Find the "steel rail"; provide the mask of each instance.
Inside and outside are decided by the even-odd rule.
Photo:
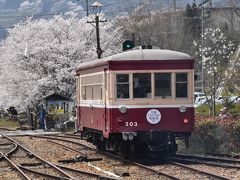
[[[229,155],[231,154],[224,154],[212,153],[208,153],[203,155],[218,157],[226,158],[235,159],[240,159],[240,154],[235,154]]]
[[[96,149],[94,149],[84,144],[78,142],[70,141],[72,140],[61,139],[59,139],[63,137],[55,138],[57,137],[51,137],[51,135],[49,136],[50,135],[45,136],[47,135],[42,136],[38,135],[28,135],[28,136],[37,138],[41,138],[48,139],[57,140],[61,141],[75,144],[83,146],[83,147],[88,149],[91,150],[96,151]]]
[[[18,165],[19,168],[25,171],[27,171],[34,174],[39,174],[37,175],[43,176],[49,178],[63,180],[72,180],[70,178],[62,177],[54,175],[47,174],[34,170],[24,167],[25,166]]]
[[[134,162],[130,162],[133,164],[141,167],[150,171],[154,172],[156,174],[161,175],[174,180],[182,180],[179,178],[175,177],[171,175],[166,174],[162,172],[149,167],[139,163]]]
[[[109,179],[116,180],[116,178],[114,178],[107,176],[99,175],[101,174],[92,173],[84,171],[77,170],[70,168],[69,168],[65,166],[56,165],[58,166],[58,167],[70,170],[70,171],[74,171],[78,173],[80,173],[87,174],[92,176],[101,178],[105,179]],[[79,153],[83,155],[85,155],[85,154],[78,150],[67,146],[63,144],[59,143],[49,140],[46,140],[49,142],[65,148],[69,150],[71,150],[75,152]]]
[[[38,159],[43,162],[44,162],[49,165],[49,166],[53,168],[62,174],[71,179],[75,179],[75,178],[63,171],[59,168],[53,164],[43,159],[37,155],[26,148],[14,140],[0,132],[1,135],[6,138],[10,141],[15,143],[20,147],[27,152],[31,153],[33,155]]]
[[[60,168],[68,170],[76,173],[83,174],[92,175],[90,176],[96,177],[102,179],[115,180],[119,180],[119,178],[117,178],[101,175],[96,173],[92,173],[84,171],[71,168],[61,165],[55,165],[58,166]]]
[[[188,166],[187,165],[172,161],[170,161],[171,163],[180,167],[183,167],[191,170],[194,171],[204,174],[208,176],[209,176],[220,179],[225,180],[231,180],[231,179],[224,176],[222,176],[209,172],[203,170],[199,170],[199,169]]]
[[[203,156],[193,155],[183,154],[179,153],[174,156],[176,157],[181,157],[179,158],[187,157],[185,158],[190,158],[194,159],[192,158],[203,160],[215,161],[219,161],[229,163],[239,163],[240,165],[240,160],[232,159],[228,158],[212,157]]]
[[[72,136],[75,137],[79,137],[79,135],[75,133],[76,134],[68,133],[64,133],[64,135]]]
[[[176,180],[180,180],[179,178],[169,175],[159,171],[153,169],[141,164],[127,160],[123,158],[112,154],[104,151],[98,151],[102,154],[118,160],[125,161],[126,163],[126,161],[136,166],[138,166],[142,168],[150,171],[153,172],[158,175],[164,176],[171,179]],[[81,143],[68,140],[56,138],[56,137],[43,136],[31,135],[31,137],[42,138],[48,139],[57,140],[65,142],[73,143],[74,144],[83,146],[91,150],[97,151],[98,150],[94,149],[93,148]],[[79,150],[74,151],[76,152]],[[57,144],[56,141],[55,143]],[[58,144],[60,144],[59,142]]]
[[[63,144],[58,143],[50,140],[46,140],[49,142],[60,146],[65,148],[69,150],[71,150],[80,154],[85,155],[87,155],[78,150],[67,146]]]
[[[49,136],[58,137],[63,137],[69,139],[67,138],[72,139],[77,139],[82,140],[82,138],[78,136],[74,135],[75,136],[67,135],[60,135],[52,134]],[[46,136],[48,136],[47,134]]]
[[[205,174],[209,176],[221,179],[228,180],[229,178],[212,173],[205,171],[190,167],[186,165],[179,163],[175,162],[171,162],[171,163],[188,169],[199,172],[203,174]],[[130,163],[148,170],[153,172],[159,175],[160,175],[173,179],[179,179],[179,178],[169,175],[159,171],[155,170],[144,165],[139,163],[133,162],[127,160]],[[43,138],[57,140],[72,143],[77,144],[85,147],[89,149],[96,150],[88,146],[81,143],[67,140],[63,139],[58,139],[62,137],[56,136],[53,138],[54,137],[44,136],[36,136],[34,137]],[[100,153],[116,158],[120,160],[122,160],[126,161],[126,160],[126,159],[121,158],[118,156],[105,152],[100,151]],[[212,158],[215,159],[215,160],[220,158]],[[233,161],[231,160],[225,160],[228,161]],[[63,137],[64,138],[64,135]],[[56,138],[57,137],[59,138]]]
[[[0,151],[1,156],[5,158],[12,167],[18,171],[23,178],[27,180],[31,180],[19,167],[15,164],[5,155],[1,152]]]
[[[14,147],[7,153],[6,154],[7,157],[11,155],[12,154],[17,151],[18,147],[19,146],[15,143],[11,143],[14,144]]]
[[[7,157],[14,153],[18,148],[18,145],[15,143],[9,143],[9,145],[14,145],[14,147],[8,152],[4,154],[7,156]],[[4,157],[2,156],[0,156],[0,160],[4,159]]]
[[[214,166],[229,168],[233,168],[240,169],[240,166],[227,164],[223,164],[218,162],[214,163],[215,162],[206,162],[202,160],[185,159],[177,158],[171,158],[172,161],[179,162],[193,163],[200,164],[204,164]]]

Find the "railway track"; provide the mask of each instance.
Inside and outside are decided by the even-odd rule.
[[[116,166],[121,170],[115,174],[119,177],[128,179],[127,178],[131,179],[131,177],[135,177],[142,173],[146,175],[146,173],[149,174],[146,178],[149,179],[175,179],[177,180],[178,178],[169,175],[163,172],[159,171],[155,171],[155,170],[143,165],[141,165],[137,163],[131,162],[127,160],[122,157],[103,151],[101,151],[97,150],[94,146],[89,146],[80,142],[77,142],[78,138],[74,138],[70,141],[68,135],[64,140],[64,136],[53,135],[49,135],[45,136],[31,136],[31,137],[48,139],[47,140],[47,141],[54,144],[62,147],[63,148],[76,152],[81,155],[90,157],[91,159],[94,158],[98,158],[100,157],[104,160],[99,163],[94,164],[98,167],[96,168],[101,167],[101,169],[103,169],[105,165],[109,165],[108,166],[104,168],[109,169],[108,167],[112,167]],[[145,171],[143,172],[139,171],[139,167],[141,169],[145,169]],[[131,170],[131,173],[128,173],[129,169],[137,169],[135,170]],[[57,141],[61,141],[63,143],[55,142]],[[110,171],[105,171],[106,174]],[[126,174],[130,174],[129,176],[127,175],[126,177]],[[69,145],[69,143],[71,144],[73,145]],[[75,146],[75,148],[72,147]],[[141,176],[144,177],[144,175]]]
[[[58,164],[54,164],[41,158],[41,157],[31,151],[16,141],[9,137],[4,135],[5,134],[1,133],[1,145],[0,147],[4,146],[8,146],[8,148],[0,148],[5,150],[0,152],[0,172],[2,172],[0,177],[4,179],[28,179],[26,180],[35,179],[58,179],[65,180],[69,179],[73,180],[78,179],[117,179],[112,177],[104,176],[94,173],[86,172],[70,168]]]
[[[209,171],[222,172],[219,174],[223,174],[221,176],[227,179],[239,179],[240,177],[239,171],[240,167],[240,161],[232,158],[224,158],[209,156],[193,155],[181,154],[177,154],[176,156],[171,159],[174,163],[180,164],[185,166],[189,166],[191,168],[200,168],[205,171]],[[233,174],[238,174],[238,177],[233,176]]]
[[[214,157],[204,157],[205,161],[201,160],[202,157],[179,154],[166,163],[159,162],[151,165],[147,165],[136,161],[127,160],[121,157],[105,152],[99,151],[93,146],[83,142],[80,137],[74,135],[68,134],[63,135],[56,135],[32,136],[26,137],[34,141],[35,138],[42,139],[46,139],[46,142],[53,145],[58,146],[68,151],[74,152],[84,157],[85,156],[89,157],[89,159],[98,158],[104,160],[97,161],[92,163],[90,162],[84,164],[93,165],[96,169],[100,167],[102,169],[96,171],[101,171],[104,173],[93,173],[92,177],[100,179],[118,179],[119,177],[122,179],[130,179],[133,177],[138,179],[136,174],[140,174],[139,177],[144,177],[145,174],[146,179],[234,179],[234,177],[229,176],[223,173],[215,173],[219,170],[213,170],[215,174],[210,171],[216,166],[224,167],[224,169],[235,168],[234,165],[231,167],[229,163],[239,163],[239,161],[234,159]],[[58,162],[53,164],[62,170],[67,172],[73,176],[77,174],[88,174],[90,171],[75,170],[79,168],[72,168],[67,165],[69,164],[60,165]],[[113,167],[121,168],[121,172],[129,172],[129,176],[124,175],[116,173],[112,171]],[[2,143],[5,148],[9,147],[13,148],[14,146],[6,142]],[[228,166],[224,166],[218,165],[222,163],[228,164]],[[204,171],[203,165],[209,163]],[[19,166],[23,172],[24,168]],[[129,169],[133,169],[137,169],[135,171]],[[113,172],[112,174],[108,174],[109,172]],[[222,162],[219,160],[223,159]],[[108,168],[111,167],[112,169]]]
[[[9,137],[4,135],[3,133],[0,133],[2,139],[9,142],[10,146],[13,146],[13,149],[9,148],[9,151],[1,152],[0,151],[1,157],[0,155],[1,160],[7,162],[12,169],[14,169],[15,174],[19,174],[23,179],[35,179],[37,174],[38,178],[40,176],[47,178],[54,179],[75,179],[70,175],[63,171],[59,168],[51,163],[43,159],[34,153],[17,142]],[[37,167],[39,171],[33,170],[27,167],[25,167],[21,164],[26,164],[24,163],[29,162],[29,164],[40,164],[42,165]]]
[[[186,163],[204,164],[214,166],[216,166],[228,168],[233,168],[240,169],[240,160],[235,159],[231,158],[224,158],[209,156],[193,155],[181,154],[177,154],[176,156],[171,159],[174,161]]]
[[[184,179],[183,176],[184,174],[190,176],[185,178],[189,179],[189,177],[196,179],[205,179],[203,178],[209,179],[207,178],[214,179],[232,179],[225,176],[223,176],[216,173],[213,173],[209,171],[203,170],[200,168],[192,167],[187,165],[180,162],[178,162],[173,159],[166,164],[162,165],[156,164],[158,165],[153,165],[151,166],[136,162],[128,161],[127,160],[115,155],[105,152],[99,152],[102,154],[108,157],[114,158],[119,160],[125,162],[125,166],[126,166],[126,162],[132,166],[135,166],[145,170],[145,171],[149,171],[161,177],[164,177],[168,179]],[[68,134],[65,138],[63,134],[62,136],[56,135],[52,136],[47,135],[49,136],[37,137],[40,138],[46,138],[50,142],[63,147],[64,148],[74,151],[79,153],[80,154],[85,155],[87,154],[82,152],[82,147],[92,150],[90,151],[96,151],[96,149],[88,146],[79,142],[76,142],[80,139],[77,137],[72,136],[68,136]],[[81,151],[76,150],[76,148],[72,148],[66,145],[56,142],[57,141],[61,141],[67,143],[72,143],[79,146],[78,149],[81,145]],[[70,137],[73,137],[72,140],[68,140],[72,138]],[[129,167],[126,167],[126,169],[129,169]],[[183,173],[177,173],[181,171]]]

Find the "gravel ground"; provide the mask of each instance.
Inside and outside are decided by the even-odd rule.
[[[99,157],[104,159],[101,161],[96,161],[89,163],[94,166],[89,167],[88,163],[83,162],[71,163],[62,164],[68,167],[81,170],[95,173],[104,175],[108,175],[106,172],[100,171],[93,167],[96,166],[100,168],[105,171],[114,173],[116,169],[117,171],[121,170],[129,173],[131,175],[127,177],[123,177],[120,179],[129,179],[133,180],[142,179],[152,180],[159,179],[168,179],[166,178],[155,175],[148,171],[142,169],[142,168],[124,163],[116,160],[110,159],[100,154],[98,154],[94,151],[91,151],[85,148],[71,144],[58,141],[55,141],[70,147],[75,148],[84,153],[88,155],[88,158],[94,158]],[[57,160],[63,160],[70,159],[81,154],[78,153],[59,146],[48,141],[46,139],[34,138],[26,136],[22,136],[20,137],[14,137],[14,139],[22,144],[38,155],[42,158],[51,162],[55,164],[59,164]],[[194,175],[185,171],[181,170],[181,168],[170,165],[161,165],[154,167],[166,173],[172,174],[181,179],[210,179],[200,175]],[[208,166],[204,165],[192,165],[195,167],[221,175],[225,176],[232,179],[240,179],[240,174],[239,170]],[[0,163],[0,179],[8,180],[17,179],[22,179],[17,176],[13,172],[8,169],[2,168]],[[74,140],[83,143],[90,144],[85,141],[78,140]]]
[[[118,170],[127,171],[131,176],[125,177],[120,178],[122,179],[132,179],[130,180],[139,179],[147,179],[151,180],[158,179],[165,179],[167,178],[155,175],[148,171],[144,171],[140,168],[135,166],[128,165],[116,160],[110,159],[102,155],[98,154],[94,151],[91,151],[85,148],[74,145],[69,143],[59,142],[59,143],[67,145],[68,147],[77,148],[83,153],[88,155],[88,158],[97,158],[95,157],[103,158],[103,161],[98,161],[90,162],[90,164],[94,166],[99,167],[103,170],[109,172],[114,173],[114,170]],[[44,159],[56,164],[58,163],[58,160],[70,159],[76,156],[82,155],[75,152],[51,143],[44,139],[28,137],[15,137],[14,139],[19,142]],[[108,174],[98,170],[91,166],[86,163],[76,162],[78,163],[68,163],[63,165],[68,167],[85,171],[90,172],[101,174],[106,176]],[[80,141],[89,145],[86,141]],[[126,170],[126,165],[128,169]],[[79,141],[81,140],[74,140]]]

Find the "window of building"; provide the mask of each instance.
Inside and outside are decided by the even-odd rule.
[[[171,73],[155,73],[154,82],[155,80],[155,96],[162,97],[171,96]]]
[[[118,99],[125,98],[129,98],[129,74],[117,74],[116,77],[116,92],[117,90],[116,94]]]
[[[151,74],[149,73],[134,73],[133,76],[133,98],[151,98]]]
[[[184,98],[188,97],[188,74],[186,73],[176,73],[176,98]]]

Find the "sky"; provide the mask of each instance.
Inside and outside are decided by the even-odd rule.
[[[79,15],[86,15],[86,0],[0,0],[0,39],[6,38],[6,28],[12,28],[15,24],[25,20],[27,17],[32,16],[37,19],[38,18],[49,18],[56,14],[59,14],[70,11],[74,11],[79,13]],[[134,1],[136,2],[140,0],[96,0],[104,5],[102,9],[110,15],[115,16],[119,11],[119,9],[122,5],[122,8],[127,7],[127,3]],[[186,7],[187,2],[191,4],[194,0],[176,0],[178,6]],[[171,0],[161,0],[166,5],[171,5]],[[88,0],[90,6],[95,0]],[[160,0],[151,0],[153,1],[151,2],[160,3]],[[197,4],[203,0],[195,0]],[[215,2],[223,0],[212,0]],[[89,12],[90,10],[92,8],[89,8]],[[145,0],[141,0],[144,2]]]
[[[73,11],[81,13],[85,12],[84,11],[83,5],[85,5],[79,1],[75,0],[21,0],[0,0],[0,38],[4,38],[6,35],[6,28],[11,28],[15,24],[25,20],[26,18],[27,17],[32,16],[35,18],[48,18],[52,16],[52,15],[59,14],[69,11]]]

